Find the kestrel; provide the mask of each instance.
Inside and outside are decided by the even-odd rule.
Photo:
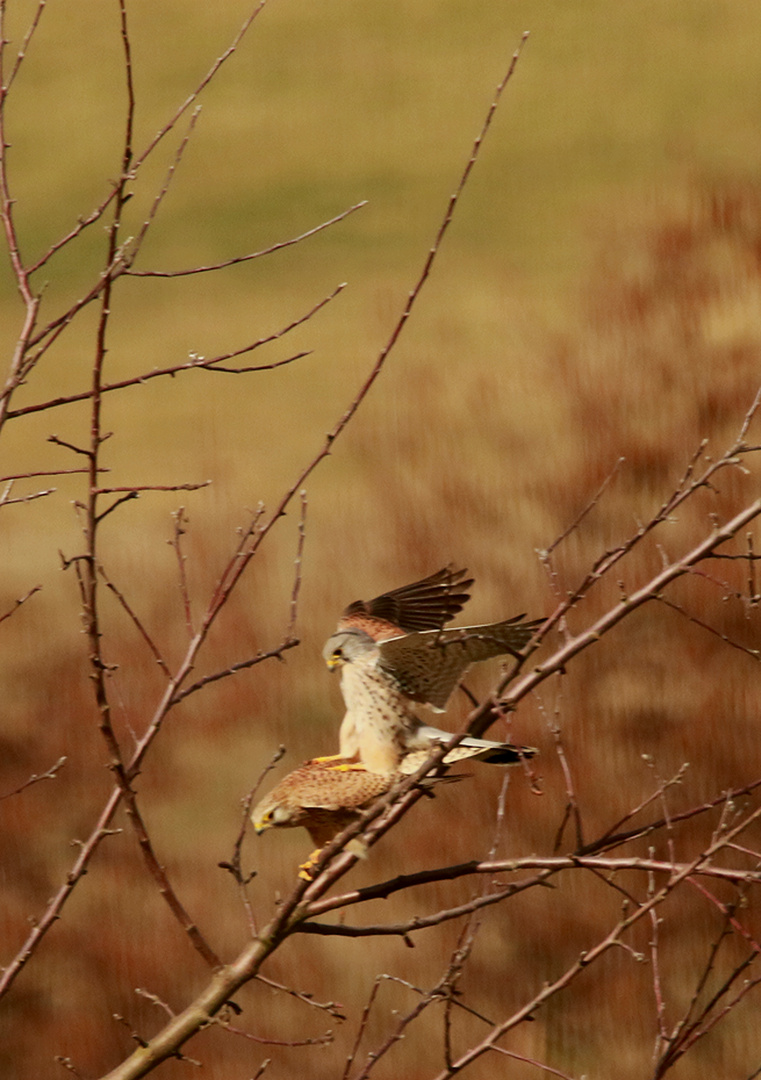
[[[258,803],[250,816],[258,835],[271,828],[305,827],[317,849],[300,868],[300,876],[311,879],[314,864],[321,848],[353,822],[378,798],[390,790],[396,781],[418,770],[430,753],[426,751],[413,751],[403,759],[399,772],[383,774],[369,771],[356,761],[337,758],[309,760],[290,773]],[[483,759],[501,764],[511,764],[519,761],[521,756],[534,756],[533,748],[517,748],[507,744],[491,743],[480,752]],[[437,784],[458,781],[462,776],[424,777],[420,784],[428,791]],[[358,854],[365,854],[361,844],[351,840],[347,848]],[[458,746],[444,761],[460,759],[454,756]]]
[[[252,812],[251,819],[258,834],[272,827],[305,827],[315,845],[322,847],[353,821],[377,798],[388,791],[394,782],[393,775],[383,775],[356,768],[347,768],[349,763],[339,759],[316,759],[307,761],[286,776],[259,803]]]
[[[313,866],[320,849],[359,817],[376,799],[390,790],[398,776],[390,774],[384,775],[367,771],[356,763],[334,758],[309,760],[288,775],[260,801],[250,816],[258,835],[271,828],[305,827],[317,849],[300,868],[300,876],[311,880]],[[350,843],[346,848],[362,855],[361,846]],[[451,778],[426,778],[426,785]]]
[[[384,774],[396,771],[407,751],[430,749],[434,743],[449,740],[451,733],[423,724],[411,707],[415,702],[443,711],[457,685],[473,663],[507,653],[515,654],[527,644],[542,620],[523,622],[523,614],[495,624],[442,629],[470,596],[452,590],[469,586],[473,579],[462,580],[467,571],[445,568],[427,579],[366,602],[358,601],[348,607],[322,652],[330,669],[341,668],[341,687],[347,710],[339,734],[341,758],[357,758],[372,772]],[[468,737],[453,752],[457,757],[476,756],[502,745]],[[424,593],[429,601],[424,613],[419,609],[416,597]]]

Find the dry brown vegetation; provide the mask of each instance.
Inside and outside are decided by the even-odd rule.
[[[26,30],[41,18],[3,104],[2,212],[12,272],[4,278],[3,341],[27,368],[7,366],[0,435],[3,486],[2,674],[0,1072],[9,1078],[56,1075],[102,1076],[171,1026],[167,1013],[196,1009],[184,1053],[209,1077],[474,1077],[653,1077],[756,1076],[761,1065],[758,1010],[760,745],[758,737],[758,480],[761,258],[761,186],[749,180],[691,179],[650,200],[632,199],[602,224],[571,330],[536,333],[506,270],[485,271],[469,185],[399,343],[393,336],[478,127],[477,106],[458,113],[448,179],[364,226],[360,212],[273,257],[182,279],[131,278],[127,272],[215,264],[307,232],[368,194],[334,176],[335,199],[310,189],[305,220],[279,234],[235,217],[233,176],[214,184],[196,151],[189,107],[136,170],[156,134],[199,79],[181,70],[182,95],[143,91],[140,64],[151,59],[151,27],[122,1],[103,27],[109,97],[88,69],[76,121],[39,119],[38,140],[77,130],[85,108],[104,145],[62,158],[60,175],[38,168],[26,126],[36,78],[47,95],[59,75],[35,66],[65,30],[45,8],[2,2],[5,87]],[[468,680],[482,701],[494,692],[511,707],[491,732],[540,747],[534,776],[484,767],[429,801],[402,794],[396,821],[361,863],[343,853],[313,885],[294,886],[307,839],[295,832],[243,839],[244,891],[229,872],[245,797],[281,743],[288,748],[281,770],[336,745],[341,700],[318,651],[346,602],[423,575],[451,559],[476,574],[472,622],[526,611],[551,617],[538,650],[507,682],[494,665]],[[342,244],[378,258],[368,299],[338,298],[311,314],[342,277]],[[267,161],[257,179],[262,218],[280,222],[282,193]],[[240,978],[223,966],[226,990],[206,1027],[200,1006],[215,964],[238,961]],[[213,117],[221,164],[228,124],[237,150],[239,87]],[[412,219],[422,238],[402,266],[391,262],[388,237]],[[190,51],[208,67],[229,43],[214,24]],[[96,204],[103,212],[33,274],[26,272]],[[191,352],[208,366],[110,391],[102,387],[184,364]],[[427,17],[421,4],[398,63],[411,66]],[[391,89],[373,155],[399,133]],[[262,365],[267,371],[215,375],[209,362],[273,337],[216,368]],[[464,698],[446,719],[453,731],[480,722]],[[55,321],[91,289],[92,299],[53,342]],[[365,383],[386,341],[393,358],[364,398]],[[156,1075],[192,1076],[196,1066],[169,1056]],[[355,47],[349,31],[335,29],[339,72]],[[56,186],[77,191],[77,213],[55,202]],[[141,251],[135,243],[158,194],[162,201]],[[213,245],[197,228],[212,193]],[[470,1050],[509,1024],[492,1049],[468,1061]],[[257,933],[271,950],[255,980]],[[252,64],[245,37],[229,63]],[[130,70],[138,108],[124,117]],[[300,259],[309,265],[295,288],[286,280]],[[378,54],[363,40],[356,63]],[[475,860],[468,874],[440,870]],[[363,887],[360,903],[335,899]]]

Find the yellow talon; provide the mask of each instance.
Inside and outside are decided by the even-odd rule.
[[[298,877],[303,880],[310,881],[314,881],[316,867],[315,863],[320,854],[321,849],[317,848],[304,863],[299,865]]]

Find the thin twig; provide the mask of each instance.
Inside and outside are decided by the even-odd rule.
[[[180,507],[172,516],[174,521],[173,537],[168,543],[174,549],[178,570],[180,595],[182,600],[186,629],[191,640],[195,633],[193,625],[192,612],[187,580],[186,565],[187,558],[182,550],[181,540],[185,533],[188,522],[184,507]]]
[[[22,496],[11,498],[9,496],[12,484],[9,484],[0,498],[0,506],[8,506],[23,503],[27,503],[54,494],[57,490],[54,488],[45,489]]]
[[[669,584],[683,576],[720,546],[735,537],[744,527],[761,514],[761,498],[747,506],[723,525],[716,525],[709,534],[687,553],[667,566],[644,585],[627,597],[623,597],[590,627],[567,642],[544,661],[538,663],[507,690],[506,685],[511,675],[506,678],[497,690],[499,701],[508,708],[512,708],[552,674],[562,671],[571,659],[597,641],[615,625],[645,603],[657,598]],[[491,703],[487,701],[470,718],[468,731],[481,736],[491,720]],[[539,636],[543,636],[547,629],[558,619],[564,604],[540,627]]]
[[[34,595],[42,589],[41,584],[33,587],[25,594],[16,600],[12,608],[0,615],[0,623],[11,617],[18,609],[20,607]]]
[[[199,266],[183,270],[170,271],[148,270],[125,270],[126,275],[136,277],[147,277],[174,278],[212,272],[257,259],[295,245],[343,220],[356,211],[367,205],[367,200],[362,200],[330,219],[293,238],[279,242],[261,250],[241,256],[235,257],[213,264]]]
[[[25,782],[15,789],[4,794],[0,794],[0,801],[9,798],[18,794],[34,784],[45,779],[53,779],[57,778],[58,771],[64,766],[67,760],[67,756],[61,756],[56,763],[43,773],[39,774],[32,774]]]
[[[291,612],[289,624],[286,633],[288,639],[295,638],[298,610],[298,605],[302,576],[302,564],[305,539],[305,533],[307,506],[307,499],[306,490],[301,490],[301,512],[298,530],[298,542],[296,555],[294,563],[294,578],[291,595]]]
[[[88,473],[88,469],[84,467],[79,468],[33,471],[0,477],[0,484],[21,479],[78,474]],[[109,469],[101,467],[100,472],[106,472],[110,471]]]
[[[312,1007],[326,1011],[331,1015],[340,1020],[346,1020],[344,1005],[334,1002],[320,1002],[315,1000],[313,994],[286,986],[268,977],[257,973],[255,980],[270,988],[284,993]]]
[[[46,6],[47,0],[39,0],[37,8],[21,44],[14,64],[9,77],[4,87],[4,93],[7,94],[16,77],[21,66],[24,60],[33,36],[38,27],[43,12]]]
[[[761,650],[748,647],[734,641],[725,634],[686,610],[683,606],[659,594],[655,599],[683,616],[689,621],[712,634],[731,647],[746,654],[756,661],[761,661]]]
[[[157,886],[160,894],[168,905],[171,912],[186,934],[195,949],[212,970],[222,967],[222,962],[213,949],[206,940],[180,900],[170,882],[164,867],[158,860],[141,814],[138,807],[135,792],[128,784],[124,793],[126,805],[126,812],[134,830],[147,867]]]
[[[209,358],[192,354],[189,361],[151,370],[123,380],[103,384],[99,390],[102,394],[142,385],[155,378],[166,376],[172,377],[184,371],[197,370],[211,371],[222,370],[247,373],[273,370],[290,364],[307,354],[301,353],[270,363],[233,369],[222,369],[217,366],[229,360],[249,353],[282,337],[311,318],[347,286],[342,282],[327,296],[310,308],[308,312],[277,331],[260,338],[239,349]],[[9,419],[91,399],[92,389],[62,396],[8,411],[6,415]]]
[[[171,678],[171,673],[167,664],[164,660],[155,642],[144,626],[142,622],[134,611],[124,595],[110,579],[100,564],[97,571],[103,579],[106,586],[114,595],[133,623],[141,636],[148,646],[156,661],[166,676]]]
[[[173,706],[209,684],[231,676],[273,658],[282,660],[282,654],[300,644],[299,638],[290,639],[286,638],[277,646],[270,650],[257,653],[254,657],[231,664],[226,668],[204,676],[181,690],[177,690],[172,696],[169,702],[169,706]]]
[[[614,479],[625,461],[625,457],[621,456],[617,460],[610,472],[605,478],[598,489],[586,505],[572,522],[550,545],[547,549],[539,553],[543,559],[547,559],[562,542],[577,529],[586,516],[597,506],[602,496]]]
[[[240,889],[241,896],[252,936],[256,935],[256,923],[252,907],[247,892],[247,886],[257,872],[245,875],[242,870],[242,847],[248,825],[249,817],[253,801],[265,777],[275,766],[286,752],[286,747],[281,745],[259,775],[255,783],[246,796],[242,801],[242,816],[240,829],[235,841],[231,861],[218,863],[220,868],[228,870],[233,876]]]
[[[175,112],[169,121],[156,133],[143,150],[131,160],[130,178],[134,178],[140,168],[164,138],[171,132],[188,109],[193,106],[204,89],[211,81],[221,67],[236,51],[246,33],[265,5],[266,0],[261,0],[246,19],[230,45],[214,62],[209,70],[196,87]],[[117,197],[126,177],[122,176],[114,183],[110,192],[93,212],[85,218],[80,218],[74,228],[48,248],[44,254],[28,269],[30,274],[41,268],[58,251],[69,244],[86,228],[99,220]]]

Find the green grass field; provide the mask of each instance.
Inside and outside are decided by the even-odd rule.
[[[531,33],[425,289],[388,364],[357,417],[310,480],[297,650],[192,697],[172,714],[137,784],[152,838],[188,908],[227,959],[248,931],[233,887],[216,863],[231,856],[242,797],[281,741],[289,764],[335,748],[341,701],[319,655],[342,606],[455,561],[477,577],[470,621],[548,612],[555,604],[537,554],[573,521],[623,454],[617,480],[557,556],[561,589],[571,588],[602,550],[626,537],[671,493],[702,438],[716,454],[732,442],[759,384],[761,257],[761,8],[736,0],[480,3],[422,0],[312,4],[270,0],[208,91],[186,152],[135,268],[173,270],[220,262],[295,237],[366,198],[368,206],[303,243],[212,275],[120,280],[114,302],[105,377],[113,382],[199,354],[225,354],[280,330],[346,281],[348,287],[313,319],[249,357],[266,365],[306,350],[309,355],[277,370],[241,375],[192,372],[106,395],[108,485],[213,483],[199,492],[149,493],[114,513],[101,531],[101,559],[174,663],[186,640],[171,539],[173,510],[188,511],[187,566],[197,618],[252,509],[275,504],[352,401],[401,313],[521,32]],[[542,710],[559,714],[588,832],[594,836],[689,759],[691,768],[674,801],[682,808],[761,775],[757,673],[750,659],[662,607],[640,611],[512,717],[512,738],[540,746],[544,796],[536,797],[516,772],[509,788],[505,855],[550,851],[566,794]],[[78,476],[18,482],[14,496],[55,485],[54,495],[2,509],[1,615],[33,585],[43,589],[0,627],[0,795],[67,754],[61,776],[0,804],[3,827],[2,965],[61,882],[111,787],[87,671],[74,573],[60,568],[83,544],[74,504],[86,490]],[[0,1011],[0,1072],[10,1080],[55,1074],[54,1055],[70,1055],[84,1075],[100,1075],[131,1051],[130,1033],[110,1018],[117,1011],[147,1037],[161,1020],[136,985],[180,1008],[206,975],[145,875],[125,820],[123,834],[104,842],[90,873]],[[125,95],[116,3],[50,4],[7,101],[8,175],[23,256],[31,262],[104,197],[119,168]],[[253,1075],[265,1056],[275,1077],[340,1078],[359,1012],[380,970],[429,987],[458,938],[451,925],[409,950],[395,939],[358,944],[303,937],[277,956],[267,975],[347,1004],[352,1029],[255,986],[240,994],[246,1022],[280,1039],[337,1031],[327,1047],[260,1048],[207,1031],[189,1049],[213,1079]],[[510,1047],[575,1077],[649,1077],[654,1031],[642,1008],[651,975],[618,952],[603,970],[522,1027]],[[611,893],[570,881],[555,892],[537,890],[486,917],[464,986],[479,1011],[498,1018],[523,1000],[518,971],[537,987],[574,959],[616,907]],[[137,101],[135,147],[140,152],[226,47],[250,8],[239,0],[217,4],[128,2]],[[501,775],[487,768],[410,814],[352,875],[350,885],[473,856],[474,834],[489,848]],[[299,511],[294,504],[216,626],[198,674],[217,670],[277,643],[287,625]],[[162,687],[153,660],[117,604],[104,597],[104,627],[119,735],[143,731]],[[89,435],[86,404],[13,418],[2,431],[0,475],[68,468],[78,462],[49,435],[82,445]],[[95,316],[83,312],[12,399],[14,409],[88,388]],[[674,1073],[678,1080],[752,1075],[761,1051],[747,1002],[736,1023],[703,1040]],[[100,222],[38,274],[43,323],[85,292],[102,266],[105,233]],[[669,1008],[682,1007],[718,925],[697,898],[665,935]],[[292,832],[249,841],[256,902],[264,909],[289,888],[307,837]],[[759,637],[753,616],[710,582],[692,582],[677,595],[703,619],[750,646]],[[749,497],[756,480],[732,474],[716,497],[681,515],[664,544],[678,548],[720,509]],[[439,1015],[372,1075],[423,1080],[443,1067],[428,1057]],[[137,233],[176,151],[175,133],[139,173],[124,235]],[[0,272],[0,343],[9,357],[24,317],[5,257]],[[536,1076],[530,1067],[492,1057],[469,1070],[472,1078]],[[6,33],[16,49],[37,5],[8,2]],[[414,1001],[390,985],[367,1046],[382,1041],[389,1012]],[[577,615],[579,628],[617,596],[612,580]],[[655,545],[627,567],[629,587],[661,559]],[[427,894],[428,903],[466,900],[466,885]],[[471,1017],[460,1032],[464,1046],[482,1030]],[[414,899],[398,899],[399,918],[417,913]],[[160,1075],[186,1077],[188,1067],[172,1061]],[[486,692],[493,668],[473,683]]]

